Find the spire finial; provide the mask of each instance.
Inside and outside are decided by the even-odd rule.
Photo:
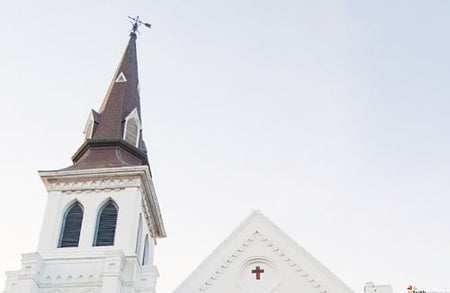
[[[138,16],[134,18],[129,16],[130,22],[132,25],[132,32],[135,33],[138,31],[138,27],[143,24],[145,26],[148,28],[151,28],[151,24],[150,23],[146,23],[140,20]]]

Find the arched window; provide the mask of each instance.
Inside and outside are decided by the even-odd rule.
[[[149,244],[148,233],[145,238],[145,241],[143,254],[142,261],[142,265],[147,265],[148,263],[149,246]]]
[[[140,213],[139,218],[137,234],[136,243],[135,252],[139,261],[140,258],[141,248],[142,225],[142,217]]]
[[[93,246],[110,246],[114,245],[114,239],[115,235],[117,218],[118,214],[118,206],[112,201],[108,201],[100,210],[97,219],[97,226]]]
[[[76,202],[70,206],[66,211],[63,218],[62,226],[59,240],[58,247],[76,247],[78,246],[83,216],[83,209],[80,203]]]

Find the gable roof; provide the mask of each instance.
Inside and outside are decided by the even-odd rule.
[[[279,228],[259,211],[255,211],[242,222],[233,233],[222,242],[197,268],[185,281],[178,286],[174,293],[183,293],[206,292],[216,293],[221,292],[225,293],[232,292],[296,292],[301,288],[302,292],[314,292],[318,293],[333,292],[354,292],[348,286]],[[261,281],[255,277],[255,271],[250,268],[262,269],[264,265],[267,271],[262,273]]]

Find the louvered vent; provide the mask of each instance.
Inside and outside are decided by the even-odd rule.
[[[137,124],[135,119],[132,118],[127,121],[126,126],[125,140],[129,143],[135,146],[137,145],[137,143],[139,128]]]
[[[58,247],[76,247],[78,246],[83,216],[83,210],[80,204],[78,202],[70,206],[65,215],[63,222],[60,239]]]
[[[139,220],[138,225],[137,236],[136,243],[135,252],[138,258],[139,260],[140,258],[141,246],[142,238],[141,240],[142,234],[142,217],[143,216],[139,215]]]
[[[94,125],[94,121],[90,116],[89,118],[84,132],[85,136],[85,139],[89,139],[92,138],[93,131]]]
[[[98,218],[97,228],[96,232],[96,236],[94,242],[94,246],[110,246],[114,245],[114,239],[115,235],[118,210],[115,204],[111,200],[101,209]]]
[[[148,263],[149,244],[148,233],[145,238],[145,241],[143,254],[142,261],[142,265],[147,265]]]

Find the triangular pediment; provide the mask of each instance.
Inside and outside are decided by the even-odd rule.
[[[316,293],[339,292],[354,292],[317,260],[282,231],[261,213],[256,210],[184,281],[173,293],[195,293],[199,292],[220,293],[238,292],[259,293],[291,293],[295,292]]]

